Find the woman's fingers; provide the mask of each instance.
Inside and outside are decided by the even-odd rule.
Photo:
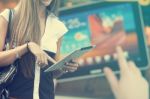
[[[41,62],[40,66],[42,66],[42,67],[46,65],[45,61],[45,57],[41,54],[40,53],[40,58]]]
[[[55,64],[56,62],[54,59],[48,56],[47,55],[47,59],[51,62]]]
[[[130,61],[128,63],[130,71],[135,75],[138,77],[141,77],[142,75],[140,71],[136,66],[134,62]]]
[[[57,62],[55,60],[48,55],[46,55],[48,54],[44,52],[44,54],[47,58],[47,60],[55,64]]]
[[[41,64],[40,56],[38,54],[36,57],[36,64],[39,64],[37,65]]]
[[[46,54],[44,53],[40,53],[38,54],[37,54],[36,58],[36,62],[39,66],[43,67],[47,65],[48,65],[48,60],[54,63],[55,63],[57,62]]]
[[[106,67],[105,66],[104,71],[105,75],[109,83],[111,88],[115,95],[116,96],[117,96],[119,88],[118,81],[115,75],[110,68]]]
[[[66,69],[64,70],[71,72],[73,72],[77,70],[77,67],[67,66],[63,68]]]
[[[77,60],[73,59],[72,59],[70,63],[77,63]]]
[[[46,59],[44,59],[46,64],[47,66],[48,64],[48,62],[47,57],[43,57]]]
[[[66,67],[63,68],[66,70],[72,72],[76,71],[78,69],[79,65],[77,62],[72,62],[72,61],[68,63],[66,63]]]
[[[43,67],[44,67],[48,65],[48,61],[45,55],[43,55],[43,64],[44,62]]]
[[[127,73],[129,68],[128,69],[128,65],[127,61],[124,56],[123,49],[122,51],[121,47],[117,47],[117,52],[118,62],[120,69],[121,75],[123,75]]]
[[[79,65],[78,63],[66,63],[67,66],[76,67],[80,66]]]

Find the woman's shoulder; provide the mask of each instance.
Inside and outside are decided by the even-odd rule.
[[[60,28],[60,27],[64,27],[65,25],[63,21],[53,13],[50,13],[49,16],[49,18],[54,26],[56,26]]]
[[[49,13],[47,20],[49,21],[52,27],[57,27],[58,28],[65,27],[65,25],[63,21],[53,13]]]
[[[9,9],[6,9],[0,13],[0,16],[4,17],[6,21],[9,21]]]
[[[55,37],[56,35],[58,39],[64,35],[64,34],[68,32],[68,29],[65,24],[60,18],[55,15],[56,14],[51,13],[50,15],[51,25],[52,26],[51,29],[52,27],[54,31],[55,29]]]
[[[56,22],[54,23],[61,22],[61,20],[53,13],[49,13],[48,17],[50,21],[51,19],[51,22]]]
[[[49,15],[48,13],[49,17],[54,18],[58,18],[54,13],[50,12],[49,11]]]

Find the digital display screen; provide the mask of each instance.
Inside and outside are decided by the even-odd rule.
[[[91,11],[81,12],[70,15],[63,17],[62,18],[69,30],[69,32],[64,36],[61,48],[61,53],[62,55],[66,55],[76,49],[86,46],[90,45],[94,45],[98,46],[95,49],[81,57],[81,60],[85,62],[83,65],[90,64],[94,64],[96,61],[96,63],[112,61],[111,58],[113,57],[115,58],[114,48],[119,45],[123,46],[126,51],[125,55],[128,57],[131,56],[138,57],[138,45],[136,33],[136,28],[134,20],[132,7],[128,4],[123,4],[125,5],[113,6],[115,7],[110,7],[103,9],[96,9]],[[91,58],[92,61],[87,61]],[[132,55],[128,54],[132,53]]]
[[[63,57],[75,50],[89,45],[96,45],[96,48],[80,57],[78,61],[81,67],[86,67],[98,66],[98,68],[100,68],[106,66],[111,66],[115,69],[117,69],[118,68],[114,67],[117,59],[116,50],[115,50],[117,46],[121,46],[125,52],[124,51],[124,55],[127,59],[131,59],[135,61],[141,61],[141,54],[139,46],[138,32],[139,32],[138,28],[140,27],[141,29],[141,24],[138,24],[138,27],[135,18],[135,14],[133,6],[129,3],[122,3],[120,4],[113,5],[107,6],[101,6],[94,8],[94,7],[87,10],[78,10],[77,12],[73,12],[70,14],[62,15],[61,18],[69,30],[69,31],[63,38],[61,48],[61,54]]]

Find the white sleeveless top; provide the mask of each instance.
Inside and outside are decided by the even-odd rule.
[[[64,35],[66,33],[67,33],[68,30],[62,21],[60,21],[57,17],[52,14],[50,14],[47,18],[45,30],[45,32],[41,40],[41,45],[42,49],[56,53],[57,49],[57,43],[58,39]],[[3,16],[8,22],[9,20],[9,9],[4,10],[1,14],[0,12],[0,16]]]

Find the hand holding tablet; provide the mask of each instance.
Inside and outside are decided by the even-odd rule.
[[[66,66],[66,63],[70,62],[71,60],[76,59],[81,56],[85,53],[93,49],[94,48],[96,47],[94,46],[86,46],[88,47],[84,47],[74,51],[67,56],[56,63],[51,66],[44,71],[47,72],[57,70],[62,68]]]

